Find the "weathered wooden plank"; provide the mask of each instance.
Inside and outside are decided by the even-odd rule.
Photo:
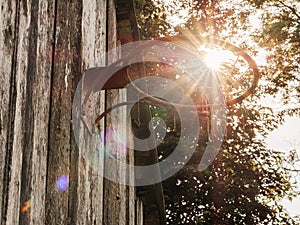
[[[119,131],[123,131],[123,133],[127,135],[124,137],[117,135],[117,137],[121,143],[116,143],[116,147],[118,150],[118,160],[117,166],[118,166],[117,170],[121,181],[118,185],[118,193],[119,199],[117,207],[119,222],[120,225],[125,225],[128,223],[127,218],[128,220],[129,209],[127,204],[127,200],[129,196],[128,191],[128,186],[123,184],[127,181],[126,180],[129,172],[134,172],[130,171],[124,170],[120,163],[128,163],[128,157],[130,157],[128,154],[129,140],[128,142],[129,134],[127,138],[128,129],[130,129],[129,125],[128,127],[127,111],[126,107],[122,107],[112,112],[117,118],[113,121],[114,125]],[[127,102],[127,89],[119,89],[118,92],[118,96],[114,104],[116,103]],[[121,57],[121,51],[119,48],[117,51],[116,60]],[[114,1],[110,0],[112,7],[110,8],[115,9]],[[116,43],[116,47],[121,44],[115,39]],[[115,22],[116,24],[116,19]]]
[[[107,1],[96,0],[95,5],[91,7],[95,12],[95,16],[94,18],[95,24],[93,29],[96,36],[92,39],[94,43],[93,49],[90,49],[94,55],[93,64],[90,64],[90,66],[104,66],[106,60],[105,56],[106,50],[107,28],[106,26],[107,24]],[[96,165],[93,165],[90,175],[92,181],[91,188],[91,202],[90,207],[92,211],[91,216],[91,224],[97,224],[102,225],[103,221],[103,177],[100,175],[103,173],[104,157],[104,153],[103,149],[104,145],[102,142],[98,144],[100,150],[97,157]],[[96,104],[94,105],[94,109],[95,117],[99,115],[104,111],[105,107],[105,93],[106,92],[102,91],[95,94]],[[104,121],[99,125],[100,130],[104,130]],[[99,142],[99,137],[90,144],[95,144],[95,142]],[[100,136],[101,134],[103,141],[103,136],[100,131]]]
[[[127,159],[126,149],[125,145],[127,140],[118,135],[121,130],[126,131],[127,128],[126,123],[126,108],[124,107],[113,110],[109,116],[107,117],[106,124],[107,133],[105,165],[105,169],[117,173],[117,177],[120,179],[120,183],[112,181],[105,179],[104,200],[105,211],[104,214],[105,217],[104,224],[118,224],[123,225],[127,224],[127,212],[128,214],[127,200],[128,196],[127,191],[127,187],[123,183],[125,182],[128,171],[122,169],[119,163],[120,162],[126,163]],[[109,108],[114,103],[122,102],[126,101],[126,90],[115,90],[113,91],[108,91],[107,96],[107,103]],[[117,160],[113,164],[109,157],[113,157]]]
[[[104,217],[103,224],[107,225],[112,224],[126,224],[126,187],[123,186],[113,181],[107,180],[109,179],[104,179]],[[119,170],[119,166],[117,162],[112,162],[109,158],[118,153],[124,151],[118,142],[117,137],[119,129],[126,129],[126,127],[121,127],[122,123],[122,115],[126,116],[126,110],[120,108],[113,111],[107,116],[106,121],[107,136],[106,137],[106,156],[104,160],[105,165],[104,170],[109,170],[118,173],[120,177],[125,176],[124,171]],[[116,37],[116,17],[115,4],[113,0],[108,0],[108,23],[107,27],[108,31],[107,50],[109,51],[113,51],[108,58],[108,65],[112,63],[117,60],[119,56],[118,52],[114,50],[117,46]],[[111,90],[106,92],[107,108],[113,106],[115,98],[118,102],[124,100],[121,91],[117,90]],[[119,173],[123,171],[123,175]]]
[[[3,225],[5,224],[6,216],[6,210],[8,190],[8,180],[9,166],[11,155],[8,151],[8,146],[10,149],[10,145],[8,137],[9,133],[11,117],[13,117],[13,112],[12,114],[10,108],[14,102],[13,96],[9,95],[14,86],[11,84],[13,80],[13,73],[14,73],[12,69],[15,62],[15,53],[16,35],[15,36],[16,29],[15,25],[16,17],[16,10],[17,4],[13,1],[0,0],[0,60],[1,64],[0,69],[0,137],[0,202],[1,206],[0,215],[0,224]]]
[[[134,217],[135,207],[134,200],[135,198],[134,187],[127,187],[122,184],[120,184],[105,180],[105,185],[104,200],[111,199],[111,201],[107,201],[107,208],[104,214],[106,216],[107,224],[115,223],[116,224],[134,224]],[[123,155],[126,151],[125,147],[116,140],[111,140],[107,144],[107,151],[113,150],[114,151],[118,151],[120,155],[122,155],[114,165],[108,163],[109,159],[105,163],[105,169],[110,170],[110,169],[115,170],[121,180],[125,183],[126,176],[130,175],[132,184],[134,183],[134,178],[133,171],[124,171],[118,162],[129,163],[133,164],[133,151],[129,154]],[[112,111],[110,115],[107,117],[106,124],[108,130],[111,127],[117,131],[123,130],[123,133],[126,133],[126,129],[130,129],[127,123],[127,117],[126,106]],[[115,29],[110,29],[108,45],[108,49],[112,49],[119,45],[116,41],[116,33],[113,31],[117,29],[116,15],[111,12],[115,12],[115,1],[109,1],[108,16],[108,27]],[[108,107],[114,104],[127,101],[126,90],[115,90],[113,91],[107,91],[107,101]],[[110,62],[113,62],[121,56],[119,52],[114,52],[116,53],[109,58]],[[116,214],[110,214],[115,211],[119,213]],[[118,137],[118,133],[114,135]]]
[[[81,41],[81,19],[82,1],[56,1],[55,35],[55,46],[51,90],[51,103],[49,131],[49,152],[47,170],[48,170],[47,183],[46,208],[46,224],[54,224],[59,225],[64,224],[68,224],[70,219],[68,215],[69,211],[69,197],[69,192],[65,191],[60,191],[56,188],[55,183],[60,176],[64,175],[69,177],[70,173],[71,125],[71,119],[72,99],[74,90],[73,83],[74,79],[81,74],[81,57],[80,53]]]
[[[5,22],[0,24],[0,59],[2,63],[0,70],[0,81],[2,85],[0,91],[0,189],[4,192],[0,194],[1,210],[1,225],[22,224],[56,224],[134,224],[135,188],[107,182],[103,191],[103,178],[99,175],[103,169],[104,148],[99,151],[97,168],[91,163],[92,158],[83,157],[84,153],[79,151],[72,137],[71,120],[72,103],[74,91],[83,71],[89,67],[106,65],[103,55],[106,49],[110,49],[116,46],[116,14],[114,1],[94,0],[73,1],[39,0],[24,0],[15,2],[0,0],[0,19]],[[113,121],[118,129],[127,129],[125,120],[126,110],[123,108],[114,112],[107,122]],[[66,191],[59,191],[54,184],[61,175],[67,175],[70,180],[70,188]],[[95,115],[99,115],[104,109],[104,94],[100,93],[95,96]],[[110,105],[115,95],[120,94],[119,101],[126,101],[126,95],[124,90],[119,92],[110,92],[111,96],[107,98]],[[24,206],[26,202],[30,204],[26,212],[22,213],[20,209]],[[124,180],[128,171],[117,171]],[[133,152],[131,152],[128,161],[133,164]],[[133,171],[130,170],[132,182],[134,182]],[[111,60],[118,58],[117,53]],[[124,115],[124,120],[120,119],[120,115]],[[109,14],[107,23],[107,9]]]
[[[126,183],[125,182],[127,178],[126,177],[130,171],[123,170],[123,169],[120,164],[119,166],[118,164],[118,171],[120,178],[123,182],[121,183],[119,184],[119,193],[118,193],[120,197],[119,202],[119,224],[122,225],[126,225],[127,221],[127,216],[129,208],[127,206],[127,201],[126,201],[129,196],[127,193],[127,189],[128,187],[123,184],[122,183]],[[118,129],[121,130],[126,131],[128,128],[126,114],[126,107],[123,107],[118,109],[115,113],[118,114],[119,120],[118,125]],[[127,163],[127,148],[126,150],[127,139],[123,139],[125,146],[121,145],[117,146],[119,147],[120,156],[121,156],[118,161],[123,163]],[[118,102],[124,102],[127,100],[126,95],[126,90],[119,90],[119,95]]]
[[[22,164],[23,152],[26,145],[26,136],[30,133],[26,133],[27,129],[25,122],[26,110],[28,87],[28,77],[29,79],[28,63],[30,19],[31,15],[30,11],[31,7],[30,2],[26,1],[21,1],[18,5],[17,33],[16,58],[16,63],[13,69],[15,74],[15,89],[13,95],[16,94],[15,104],[13,108],[14,112],[11,112],[13,116],[12,120],[14,120],[14,126],[11,134],[12,142],[12,153],[11,168],[9,176],[10,178],[8,187],[9,191],[7,207],[7,217],[6,224],[19,224],[21,186]]]
[[[78,156],[79,164],[78,169],[76,172],[78,181],[76,201],[76,222],[74,219],[74,223],[79,224],[102,224],[103,198],[103,179],[100,175],[103,168],[103,152],[99,152],[98,156],[92,156],[84,152],[84,146],[79,146],[79,152]],[[82,25],[81,29],[82,33],[82,68],[85,70],[90,67],[101,66],[105,65],[106,36],[106,1],[96,0],[83,0],[82,19]],[[92,104],[95,117],[104,111],[104,93],[97,93],[92,96],[94,105]],[[99,141],[99,138],[87,137],[85,127],[81,124],[82,126],[78,127],[80,135],[91,146],[95,144],[95,141]],[[102,130],[104,125],[103,123],[100,126]]]
[[[34,111],[33,91],[35,83],[37,76],[36,70],[37,62],[37,35],[36,35],[38,27],[37,21],[38,7],[37,1],[28,1],[27,3],[23,2],[24,7],[28,9],[28,15],[27,13],[29,23],[27,40],[28,46],[26,53],[25,51],[27,61],[25,66],[27,70],[24,76],[26,80],[26,84],[25,88],[26,92],[25,97],[23,104],[26,106],[24,111],[24,115],[22,119],[24,126],[24,144],[22,147],[22,156],[21,179],[21,184],[20,203],[22,208],[26,204],[30,204],[32,201],[31,197],[32,191],[32,185],[31,187],[33,169],[32,168],[33,144],[34,126],[34,122],[36,115]],[[29,210],[25,212],[22,212],[19,217],[19,223],[27,225],[30,224],[29,215]]]
[[[32,166],[31,181],[30,187],[31,185],[30,210],[30,225],[39,224],[45,224],[45,207],[46,187],[48,140],[49,110],[50,112],[50,96],[51,74],[52,61],[53,43],[54,21],[54,0],[40,0],[36,6],[37,14],[35,18],[37,21],[35,25],[37,30],[34,34],[36,37],[36,61],[35,72],[36,76],[32,88],[32,105],[33,103],[32,114],[34,117],[33,126],[34,130],[33,134],[32,159],[28,166]]]
[[[129,181],[129,185],[127,188],[127,223],[125,224],[129,225],[132,224],[136,224],[136,204],[136,196],[135,179],[134,168],[130,166],[129,171],[125,171],[128,173]],[[130,165],[134,165],[134,143],[131,130],[131,126],[127,124],[127,137],[128,143],[127,141],[128,146],[127,163]],[[127,123],[131,123],[130,112],[129,108],[126,109]],[[128,94],[126,90],[126,100],[128,100]]]
[[[39,199],[44,198],[44,186],[39,184],[45,184],[45,167],[46,163],[47,137],[47,127],[49,104],[49,99],[46,97],[49,92],[49,84],[50,78],[49,74],[51,62],[47,61],[45,68],[43,62],[48,58],[49,50],[51,50],[51,40],[44,35],[49,36],[49,27],[52,23],[48,21],[41,23],[41,30],[37,34],[39,20],[38,15],[38,1],[28,2],[22,1],[18,7],[19,15],[17,22],[18,26],[18,37],[16,47],[17,58],[15,59],[6,55],[7,59],[11,60],[12,65],[16,59],[17,64],[12,66],[7,60],[4,60],[3,67],[10,66],[15,77],[11,82],[15,79],[17,85],[16,90],[11,92],[11,100],[16,96],[16,101],[11,104],[15,104],[9,112],[14,122],[14,130],[11,137],[13,139],[12,158],[12,165],[7,165],[11,168],[11,177],[7,191],[3,193],[9,193],[7,216],[7,224],[13,224],[19,221],[23,224],[35,223],[35,221],[44,221],[43,214],[40,210],[43,210],[44,201]],[[26,201],[30,203],[30,209],[19,215],[20,208]],[[34,204],[32,192],[32,188],[36,188],[36,201],[38,204]],[[38,46],[38,35],[42,36],[43,46]],[[42,15],[42,17],[45,21],[49,16]],[[11,9],[6,8],[5,11],[11,13]],[[17,111],[14,117],[13,107]],[[29,215],[36,215],[37,220]],[[48,74],[42,73],[46,70]],[[3,209],[6,208],[4,203]],[[6,186],[6,182],[3,182]],[[38,205],[38,207],[33,206]]]
[[[143,204],[141,200],[139,199],[137,199],[136,206],[137,204],[136,221],[136,225],[141,225],[145,224],[143,222]]]

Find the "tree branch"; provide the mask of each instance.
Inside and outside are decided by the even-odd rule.
[[[280,4],[287,8],[300,20],[300,16],[297,12],[296,9],[291,6],[288,5],[281,1],[279,1]],[[297,22],[300,23],[300,21]]]
[[[300,169],[293,169],[284,167],[283,169],[291,172],[300,172]]]

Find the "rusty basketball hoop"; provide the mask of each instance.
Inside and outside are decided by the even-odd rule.
[[[200,57],[205,61],[205,51],[208,49],[216,49],[223,55],[222,51],[227,52],[231,57],[224,56],[224,62],[220,63],[219,68],[212,68],[222,88],[225,97],[226,105],[229,106],[240,102],[253,93],[258,84],[259,74],[257,66],[254,60],[242,49],[225,41],[208,37],[203,37],[195,35],[191,35],[187,36],[183,35],[178,35],[159,38],[155,40],[171,43],[188,50]],[[122,88],[124,87],[135,79],[140,78],[140,73],[134,73],[138,75],[128,75],[128,66],[118,70],[117,66],[121,63],[120,59],[109,67],[100,67],[90,68],[84,73],[82,88],[82,119],[90,131],[94,128],[105,115],[115,108],[129,104],[131,102],[123,102],[111,107],[101,114],[94,123],[87,115],[89,108],[88,102],[91,94],[98,91],[105,90]],[[170,105],[170,103],[152,96],[149,96],[141,91],[145,97],[150,97],[153,103]],[[132,50],[132,54],[138,53],[142,49],[152,44],[150,42],[145,42]],[[164,76],[170,78],[174,78],[175,69],[171,67],[168,67],[167,71],[164,71]],[[197,109],[203,109],[206,103],[196,105]],[[104,86],[98,85],[104,80],[106,81]],[[146,74],[149,76],[156,76],[156,74]],[[181,107],[190,107],[184,105]],[[146,99],[143,101],[150,101]],[[113,76],[111,74],[113,70]]]

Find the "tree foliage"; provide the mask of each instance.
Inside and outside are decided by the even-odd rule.
[[[283,159],[280,153],[276,154],[268,150],[265,145],[259,138],[255,137],[254,130],[260,129],[258,112],[248,109],[241,105],[240,107],[230,108],[228,114],[227,136],[219,153],[213,164],[204,171],[199,172],[196,168],[202,155],[209,137],[207,135],[207,118],[201,118],[201,136],[198,147],[194,155],[186,166],[177,174],[163,183],[164,187],[169,224],[269,224],[265,221],[275,224],[293,224],[293,221],[278,203],[278,200],[285,196],[293,197],[295,194],[289,181],[290,173],[281,167]],[[176,146],[176,142],[180,134],[180,130],[174,130],[168,134],[163,144],[158,147],[162,155],[169,155]],[[170,131],[174,127],[172,119],[168,124]]]
[[[186,166],[174,176],[163,183],[165,195],[168,219],[168,224],[292,224],[296,224],[295,220],[291,218],[279,202],[284,197],[292,198],[297,195],[290,180],[292,173],[282,166],[286,158],[282,153],[269,150],[264,141],[269,132],[275,129],[283,122],[286,115],[299,115],[300,75],[300,18],[299,3],[295,1],[261,0],[238,0],[233,2],[208,0],[202,1],[194,0],[181,5],[188,10],[189,14],[184,23],[174,27],[167,23],[166,6],[158,1],[137,2],[137,9],[141,33],[146,40],[158,36],[179,33],[199,33],[203,35],[211,35],[231,41],[251,51],[253,55],[265,52],[266,64],[260,64],[261,82],[255,95],[250,97],[242,103],[228,108],[227,117],[227,131],[225,140],[219,153],[213,164],[204,171],[198,172],[195,166],[199,161],[209,139],[209,118],[201,118],[201,135],[196,152]],[[162,159],[172,152],[180,134],[180,125],[174,126],[176,119],[172,110],[154,108],[151,113],[164,117],[169,131],[163,143],[158,147]],[[262,99],[278,96],[284,105],[277,109],[263,103]],[[260,24],[254,28],[251,20],[254,14]]]

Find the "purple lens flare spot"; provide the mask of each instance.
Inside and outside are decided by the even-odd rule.
[[[55,184],[57,189],[60,191],[65,192],[68,188],[69,184],[69,180],[68,176],[64,175],[61,175],[58,179]]]

